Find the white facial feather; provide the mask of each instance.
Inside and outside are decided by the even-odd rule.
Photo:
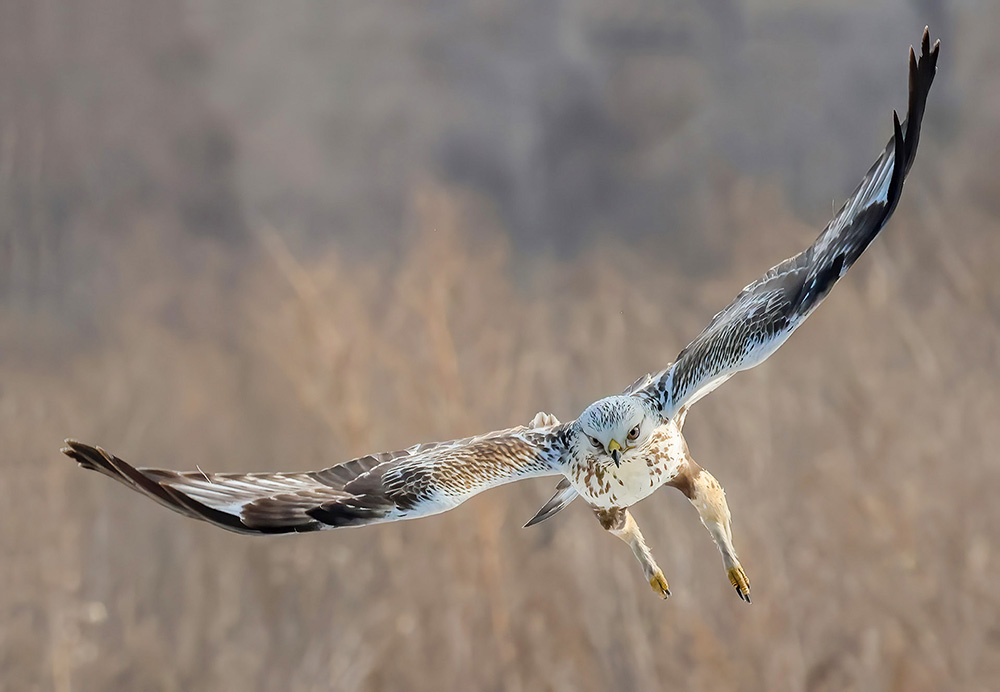
[[[642,442],[653,427],[646,423],[651,414],[638,398],[619,395],[604,398],[595,402],[588,407],[579,418],[581,429],[587,437],[586,443],[593,447],[591,440],[597,440],[600,444],[600,452],[607,453],[611,441],[617,441],[623,449],[633,447]],[[640,429],[638,437],[632,440],[628,439],[630,431],[638,425]]]

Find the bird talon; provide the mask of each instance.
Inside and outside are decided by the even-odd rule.
[[[669,597],[671,593],[667,581],[663,575],[662,571],[658,571],[649,581],[649,582],[655,593],[656,593],[665,599]]]
[[[750,594],[750,583],[741,565],[737,565],[727,570],[727,575],[731,584],[732,584],[740,598],[747,603],[751,603]]]

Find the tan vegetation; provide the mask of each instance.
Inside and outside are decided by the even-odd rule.
[[[39,360],[32,338],[53,343],[66,335],[61,328],[6,313],[1,416],[7,435],[4,494],[2,672],[14,688],[101,689],[284,689],[375,688],[431,689],[469,684],[512,689],[654,687],[666,679],[695,688],[830,689],[873,686],[908,690],[982,681],[1000,670],[996,644],[997,488],[998,326],[982,321],[999,299],[998,287],[966,281],[1000,258],[1000,242],[977,244],[974,224],[958,225],[943,239],[935,216],[917,214],[930,176],[917,176],[888,235],[774,361],[733,381],[697,407],[687,423],[693,454],[727,485],[739,544],[756,591],[750,608],[732,594],[711,541],[679,494],[664,491],[635,511],[675,590],[666,604],[651,596],[627,554],[580,505],[532,531],[519,528],[551,489],[541,480],[498,489],[449,514],[414,523],[280,539],[252,540],[181,519],[65,462],[55,451],[63,434],[99,441],[132,462],[223,470],[311,467],[418,440],[454,437],[529,419],[539,407],[569,419],[589,401],[660,365],[743,280],[722,277],[692,286],[625,248],[597,250],[573,263],[529,269],[520,287],[511,282],[511,258],[499,240],[472,243],[461,230],[479,211],[476,201],[429,185],[415,195],[413,248],[396,267],[350,263],[335,255],[297,262],[272,229],[260,232],[265,253],[242,269],[238,288],[222,299],[213,280],[151,285],[125,299],[88,346]],[[745,267],[762,267],[802,243],[811,231],[790,218],[767,187],[738,185],[726,211],[747,229],[734,237]],[[226,320],[212,329],[178,328],[168,317],[172,300]]]
[[[666,364],[747,281],[809,243],[820,229],[798,218],[780,184],[718,164],[674,196],[691,199],[684,237],[621,239],[612,220],[573,258],[512,248],[502,205],[418,166],[399,197],[401,223],[390,231],[402,250],[364,251],[336,242],[309,244],[275,220],[242,219],[224,139],[208,142],[221,159],[178,164],[172,144],[221,125],[198,125],[202,92],[175,94],[128,73],[116,87],[140,80],[150,120],[125,118],[117,108],[74,110],[53,85],[70,56],[104,55],[86,40],[43,33],[0,70],[55,90],[46,98],[0,99],[0,642],[0,690],[688,689],[697,690],[989,690],[1000,680],[1000,463],[1000,208],[996,203],[996,43],[987,22],[966,20],[962,54],[946,45],[919,154],[892,224],[807,324],[765,365],[737,377],[692,409],[685,428],[692,452],[727,488],[737,546],[755,591],[751,607],[734,595],[713,542],[682,495],[665,488],[633,511],[674,592],[665,603],[651,594],[626,547],[605,533],[582,504],[529,531],[519,528],[550,495],[555,480],[525,481],[478,496],[454,512],[420,521],[291,537],[250,539],[179,517],[99,476],[77,469],[57,452],[66,435],[101,445],[137,465],[223,471],[316,468],[368,452],[525,423],[540,409],[570,420],[589,403]],[[680,126],[663,150],[637,152],[622,167],[658,181],[658,165],[689,171],[694,135]],[[108,189],[95,161],[117,146],[152,166],[144,182]],[[699,63],[688,59],[677,72],[701,100],[718,98]],[[644,74],[660,69],[647,54],[628,79],[628,94],[641,102]],[[198,208],[203,195],[226,203],[194,225],[178,209]],[[5,47],[34,33],[0,21]],[[347,189],[304,166],[295,170],[319,187]],[[107,56],[92,75],[139,68]],[[351,184],[375,190],[375,172],[351,170]],[[136,12],[142,26],[181,26]],[[950,93],[962,96],[960,114],[946,117]],[[140,33],[129,50],[157,44]],[[233,233],[209,231],[221,217]],[[903,57],[886,68],[903,75]]]

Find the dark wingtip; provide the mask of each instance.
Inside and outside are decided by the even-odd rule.
[[[897,111],[893,109],[893,132],[894,164],[888,192],[889,207],[887,212],[891,213],[898,201],[903,183],[911,158],[907,156],[907,148],[910,143],[903,137],[902,128]]]
[[[936,73],[936,67],[940,44],[940,40],[935,41],[932,48],[930,41],[929,28],[925,27],[920,43],[920,54],[918,59],[912,46],[909,53],[909,95],[905,126],[905,145],[902,157],[897,157],[897,162],[901,162],[904,174],[909,171],[915,157],[927,97]]]
[[[172,510],[189,517],[204,520],[226,529],[243,533],[268,533],[268,530],[254,530],[242,524],[239,518],[214,509],[191,498],[166,484],[162,484],[152,477],[98,446],[93,446],[71,439],[66,439],[62,452],[74,460],[83,468],[101,473],[152,499]]]
[[[101,450],[71,438],[66,438],[64,441],[65,446],[60,449],[61,453],[74,460],[82,467],[91,470],[98,470],[98,465],[102,456],[106,459],[108,455]]]
[[[901,123],[900,123],[897,112],[893,110],[893,119],[895,150],[896,161],[898,162],[904,159],[907,154],[906,148],[910,143],[904,140]],[[901,172],[898,182],[898,186],[902,186],[902,180],[906,173],[906,169],[897,165],[893,172],[894,183],[896,176],[896,167],[900,168]],[[898,194],[898,188],[894,191]]]

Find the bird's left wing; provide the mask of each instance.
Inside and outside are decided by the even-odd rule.
[[[812,312],[869,245],[892,214],[899,199],[904,179],[915,157],[927,95],[935,74],[939,42],[930,47],[929,34],[925,28],[918,61],[911,46],[909,64],[909,94],[907,118],[902,127],[893,113],[894,134],[882,153],[851,196],[811,247],[771,268],[765,275],[747,286],[730,305],[716,315],[705,329],[680,354],[671,366],[657,374],[642,378],[626,392],[650,399],[669,420],[737,373],[753,367],[769,357]]]
[[[302,532],[422,517],[450,510],[481,491],[522,478],[561,474],[562,461],[570,446],[571,424],[536,427],[519,427],[455,441],[417,445],[401,451],[370,455],[317,471],[292,473],[215,474],[134,467],[100,448],[67,439],[63,452],[84,467],[100,472],[188,517],[204,520],[230,531],[254,534]]]

